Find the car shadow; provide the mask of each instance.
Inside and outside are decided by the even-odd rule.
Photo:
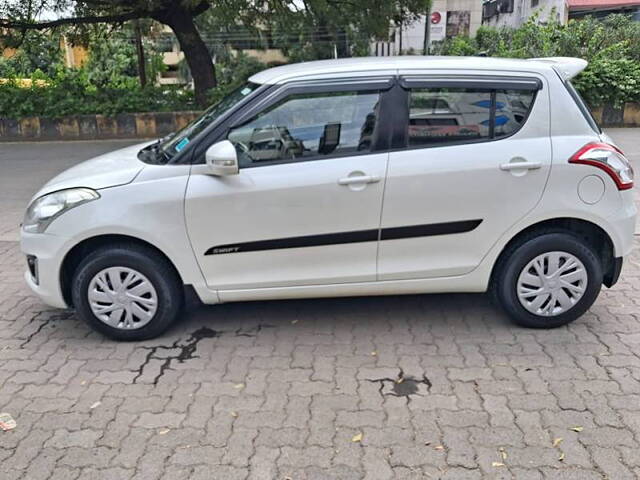
[[[169,335],[182,331],[190,331],[201,326],[208,326],[214,330],[239,331],[258,328],[262,325],[295,331],[309,330],[330,331],[335,328],[345,329],[345,325],[375,332],[398,329],[404,326],[411,328],[459,331],[472,331],[509,326],[511,321],[491,302],[488,294],[424,294],[412,295],[351,297],[243,302],[213,305],[191,304],[175,327],[170,330]]]

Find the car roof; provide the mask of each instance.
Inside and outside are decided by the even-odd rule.
[[[268,69],[251,76],[249,81],[260,84],[276,84],[307,77],[332,76],[339,74],[374,71],[382,71],[406,69],[450,69],[540,72],[549,71],[552,67],[567,66],[572,70],[581,70],[587,65],[584,60],[572,58],[513,59],[490,57],[430,56],[388,56],[384,57],[363,57],[316,61],[291,64]]]

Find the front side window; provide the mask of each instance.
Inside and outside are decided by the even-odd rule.
[[[244,167],[328,157],[352,155],[371,151],[373,138],[378,116],[380,93],[368,91],[364,92],[344,92],[296,94],[288,97],[260,113],[250,121],[238,127],[231,129],[227,137],[234,145],[238,153],[240,166]]]
[[[535,94],[534,90],[515,90],[480,88],[429,87],[429,88],[411,88],[409,95],[409,112],[408,143],[410,147],[430,146],[440,144],[463,143],[501,138],[512,134],[522,126],[531,108]]]

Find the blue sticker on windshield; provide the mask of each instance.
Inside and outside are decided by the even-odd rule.
[[[189,142],[189,139],[187,138],[183,138],[181,141],[176,144],[174,148],[175,148],[176,152],[180,152]]]

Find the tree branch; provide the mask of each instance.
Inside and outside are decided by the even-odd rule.
[[[118,23],[140,18],[144,18],[149,16],[149,12],[143,11],[133,11],[121,14],[100,16],[90,16],[66,18],[43,22],[33,22],[5,19],[0,19],[0,28],[27,30],[42,30],[54,28],[66,25],[74,25],[104,23]]]

